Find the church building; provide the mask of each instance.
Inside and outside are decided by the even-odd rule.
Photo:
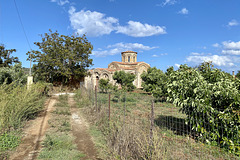
[[[110,83],[115,84],[116,84],[115,80],[113,80],[113,76],[115,71],[123,71],[131,73],[136,75],[136,78],[133,83],[136,87],[137,88],[141,88],[142,78],[141,80],[141,75],[144,71],[147,72],[147,69],[150,68],[150,65],[144,62],[137,62],[137,52],[131,51],[126,51],[121,53],[122,58],[122,62],[118,62],[114,61],[109,64],[108,67],[109,68],[98,68],[90,70],[89,69],[90,75],[90,76],[85,77],[84,84],[86,88],[97,86],[98,86],[98,81],[101,79],[109,79]]]

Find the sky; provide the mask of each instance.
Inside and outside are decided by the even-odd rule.
[[[6,49],[14,49],[18,50],[12,55],[18,57],[22,63],[23,67],[29,67],[29,62],[26,53],[32,49],[37,51],[38,49],[34,42],[41,42],[41,34],[48,33],[50,29],[64,35],[85,34],[93,46],[92,57],[94,65],[90,68],[107,68],[108,64],[114,61],[121,61],[121,52],[129,50],[138,52],[137,60],[146,62],[152,67],[156,67],[164,71],[171,66],[178,70],[179,65],[184,64],[194,67],[205,61],[211,61],[215,67],[230,73],[236,71],[240,70],[240,0],[37,0],[0,0],[0,43],[5,45]]]

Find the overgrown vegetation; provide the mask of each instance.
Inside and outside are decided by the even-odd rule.
[[[14,148],[19,145],[20,139],[20,130],[23,124],[26,120],[34,118],[43,108],[44,100],[45,100],[44,96],[46,85],[41,83],[33,84],[30,89],[27,90],[26,86],[18,85],[17,81],[8,85],[6,84],[0,85],[0,141],[1,142],[0,149],[0,155],[5,155],[5,151],[10,150]]]
[[[9,67],[0,67],[0,85],[4,83],[9,84],[13,82],[14,82],[20,85],[26,84],[27,80],[27,73],[26,75],[21,65],[21,63],[18,63],[13,66]]]
[[[167,103],[157,102],[155,105],[154,112],[155,122],[152,137],[150,135],[150,130],[151,126],[149,120],[151,118],[150,113],[151,103],[152,97],[146,94],[140,93],[127,93],[123,93],[117,92],[119,98],[118,102],[114,101],[114,93],[111,94],[111,108],[110,110],[111,114],[110,121],[108,115],[108,94],[97,93],[97,107],[100,108],[96,110],[95,97],[94,92],[90,90],[83,90],[78,90],[76,101],[77,100],[81,101],[82,97],[86,103],[79,103],[79,107],[83,108],[85,117],[90,121],[93,126],[92,132],[91,132],[95,142],[99,146],[100,154],[103,159],[207,159],[217,159],[221,158],[226,159],[237,159],[237,158],[222,151],[221,149],[200,143],[196,142],[192,138],[192,133],[185,124],[184,120],[187,116],[178,112],[178,108],[171,104]]]
[[[176,72],[171,69],[165,74],[161,71],[154,68],[149,69],[147,73],[143,74],[142,77],[144,82],[143,86],[146,91],[150,91],[155,97],[167,97],[167,101],[172,103],[179,107],[179,110],[183,113],[187,115],[186,122],[191,128],[194,131],[198,133],[196,138],[208,144],[217,145],[226,149],[230,152],[240,155],[240,120],[239,107],[240,101],[239,86],[240,82],[231,75],[213,67],[211,63],[205,62],[197,68],[192,68],[182,64]]]

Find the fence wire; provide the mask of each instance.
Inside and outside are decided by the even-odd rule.
[[[152,96],[144,92],[136,93],[129,93],[118,91],[119,92],[101,93],[93,87],[89,89],[81,88],[90,101],[90,105],[89,109],[96,124],[103,133],[107,135],[108,145],[111,151],[111,156],[120,157],[120,159],[240,159],[236,155],[228,153],[224,148],[218,147],[221,142],[220,135],[216,137],[216,144],[208,145],[205,135],[193,130],[193,124],[187,122],[186,120],[187,116],[179,111],[179,108],[169,103],[156,101]],[[204,129],[210,130],[215,128],[211,128],[211,124],[205,121],[198,123],[203,123]],[[218,130],[223,134],[226,129],[223,125],[217,122]],[[238,132],[235,136],[229,129],[229,137],[239,138]],[[195,113],[200,114],[204,117],[206,113]]]

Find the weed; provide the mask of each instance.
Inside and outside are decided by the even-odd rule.
[[[66,132],[71,130],[71,127],[69,121],[65,120],[64,120],[60,122],[62,122],[62,123],[58,128],[59,131],[62,132]]]
[[[46,135],[46,137],[43,143],[44,149],[41,151],[39,156],[38,159],[46,159],[59,160],[66,159],[73,160],[77,160],[85,156],[85,155],[76,150],[76,146],[72,144],[73,140],[72,138],[65,134],[63,134],[58,136],[54,135]]]
[[[57,108],[57,109],[53,111],[53,113],[61,115],[71,115],[70,111],[67,109],[61,109]]]
[[[11,149],[12,149],[18,146],[20,142],[20,138],[19,133],[13,133],[15,132],[7,133],[8,132],[4,133],[1,135],[0,136],[0,151],[5,151]]]

